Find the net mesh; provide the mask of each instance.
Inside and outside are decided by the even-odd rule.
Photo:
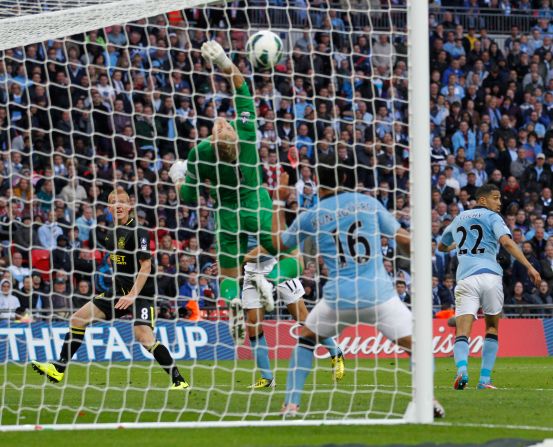
[[[87,6],[95,6],[114,2],[111,0],[73,0],[69,1],[59,0],[31,1],[6,0],[1,2],[2,11],[0,13],[0,18],[6,18],[45,13],[57,11],[66,11],[72,8],[79,8]]]
[[[287,370],[299,329],[281,302],[263,324],[278,387],[272,392],[248,390],[259,374],[249,347],[235,347],[228,328],[228,303],[222,300],[218,274],[214,267],[220,253],[215,240],[222,234],[215,214],[226,204],[217,203],[210,193],[217,185],[199,182],[197,205],[182,205],[167,172],[175,160],[184,159],[202,139],[209,137],[216,117],[235,118],[237,109],[230,80],[206,65],[199,53],[201,44],[212,37],[221,43],[250,84],[256,108],[256,147],[263,186],[273,196],[281,172],[289,172],[295,192],[288,203],[288,222],[320,201],[315,168],[320,156],[330,152],[347,168],[346,187],[377,198],[405,228],[409,229],[406,17],[403,2],[250,0],[188,8],[184,10],[91,30],[85,20],[78,35],[6,49],[0,62],[0,218],[5,276],[13,290],[4,297],[0,335],[2,425],[166,421],[256,420],[277,418],[283,400]],[[155,265],[157,339],[167,346],[194,390],[191,394],[168,392],[169,379],[147,351],[133,340],[131,321],[96,323],[87,328],[85,340],[61,384],[49,385],[29,368],[30,360],[57,360],[71,313],[111,287],[113,268],[103,242],[113,225],[107,206],[108,194],[118,186],[129,193],[138,226],[146,229]],[[313,372],[306,385],[301,407],[303,417],[311,419],[400,418],[411,398],[409,360],[371,327],[353,324],[337,339],[346,355],[346,379],[334,384],[327,351],[319,346]],[[284,56],[272,72],[253,71],[244,51],[248,36],[263,28],[279,34],[284,44]],[[322,299],[322,287],[330,278],[312,236],[302,245],[306,267],[301,277],[309,310]],[[4,18],[96,5],[104,2],[21,2],[2,2]],[[409,286],[409,261],[399,255],[392,239],[378,238],[388,276]],[[259,243],[259,232],[237,228],[252,239],[253,247]]]

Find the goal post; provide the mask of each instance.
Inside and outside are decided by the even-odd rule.
[[[71,238],[89,204],[107,226],[105,188],[124,187],[132,197],[136,221],[151,234],[151,251],[159,270],[156,276],[158,312],[157,338],[169,349],[192,386],[192,393],[181,396],[167,390],[167,377],[148,351],[133,340],[131,321],[93,323],[62,384],[50,385],[29,368],[30,360],[56,361],[76,301],[68,294],[66,304],[49,314],[46,309],[63,293],[57,289],[58,274],[78,297],[82,278],[91,288],[88,298],[102,290],[107,251],[94,245],[75,258],[68,271],[53,265],[54,246],[44,246],[44,234],[32,235],[27,248],[12,229],[3,244],[3,255],[11,264],[15,253],[22,252],[31,271],[12,281],[17,296],[25,297],[25,276],[40,276],[45,289],[23,316],[0,308],[0,431],[60,429],[353,425],[429,423],[433,421],[433,369],[430,204],[428,0],[400,2],[365,0],[256,0],[234,1],[198,0],[13,0],[14,9],[0,16],[0,50],[4,50],[0,80],[0,144],[9,156],[9,184],[0,195],[17,217],[16,228],[23,232],[48,221],[50,211],[58,210],[64,237]],[[412,358],[364,324],[350,326],[336,340],[346,356],[346,378],[342,384],[331,381],[329,353],[319,345],[312,373],[307,382],[298,420],[282,420],[278,410],[284,401],[289,360],[298,339],[298,329],[282,303],[263,322],[271,364],[279,387],[266,392],[246,388],[259,375],[251,345],[235,346],[229,330],[228,314],[211,271],[216,258],[217,206],[209,195],[210,182],[201,182],[197,207],[180,204],[167,171],[173,160],[184,156],[209,133],[215,117],[236,118],[231,85],[201,62],[199,44],[210,37],[223,41],[250,85],[257,113],[257,144],[264,187],[273,193],[280,173],[289,168],[297,175],[294,197],[287,206],[299,214],[317,202],[316,154],[334,151],[351,172],[352,189],[381,200],[411,234],[410,260],[401,259],[391,239],[388,275],[409,285],[414,326]],[[247,36],[265,28],[279,34],[284,44],[284,57],[271,73],[259,73],[248,63],[245,48]],[[329,280],[315,249],[314,236],[304,244],[306,267],[302,279],[310,309],[322,298],[321,283]],[[113,25],[123,25],[121,44],[107,40]],[[89,43],[81,34],[101,29],[102,39]],[[166,14],[182,10],[184,19],[176,24]],[[77,184],[87,185],[82,196]],[[31,51],[25,46],[43,42]],[[33,191],[25,194],[25,181]],[[149,186],[156,199],[145,193]],[[44,184],[52,183],[53,195]]]
[[[407,5],[410,78],[409,110],[411,151],[410,164],[412,176],[410,185],[412,197],[416,198],[416,205],[412,209],[413,224],[411,228],[412,247],[411,251],[413,284],[412,288],[414,325],[413,392],[414,414],[407,415],[413,422],[426,423],[433,421],[433,375],[432,304],[430,299],[432,295],[431,238],[431,203],[430,167],[430,153],[428,149],[430,131],[429,100],[429,71],[428,0],[409,0]]]

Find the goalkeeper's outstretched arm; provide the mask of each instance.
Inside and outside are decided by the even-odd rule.
[[[201,48],[202,57],[207,61],[218,66],[221,71],[231,77],[233,86],[235,90],[239,89],[244,84],[245,80],[241,72],[226,54],[221,45],[217,41],[213,40],[204,43]]]
[[[197,197],[198,173],[195,167],[195,160],[189,160],[195,151],[191,151],[188,161],[192,161],[187,167],[185,161],[178,161],[174,163],[169,172],[169,175],[175,185],[181,199],[186,203],[190,204],[196,201]],[[202,57],[211,64],[216,66],[224,73],[231,76],[233,87],[236,92],[243,87],[245,83],[245,79],[239,69],[229,58],[220,44],[213,40],[204,43],[201,48]],[[233,128],[224,120],[223,126],[220,122],[223,131],[216,137],[225,139],[229,132],[236,134]],[[251,99],[248,93],[248,100],[243,103],[242,108],[250,111],[253,117],[255,114],[255,108]],[[218,154],[223,161],[232,161],[237,155],[238,150],[230,151],[229,160],[227,160],[224,153]],[[229,144],[225,145],[223,140],[224,149],[235,145]],[[241,107],[238,105],[236,106],[240,111]],[[217,119],[214,127],[217,127]]]

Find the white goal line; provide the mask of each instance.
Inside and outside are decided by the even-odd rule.
[[[102,430],[125,429],[160,429],[183,428],[229,428],[252,427],[282,427],[305,426],[325,426],[348,425],[391,425],[408,424],[407,420],[403,418],[397,418],[395,419],[344,419],[322,420],[317,419],[311,420],[271,420],[255,421],[257,420],[245,421],[240,420],[234,421],[216,421],[194,422],[155,422],[133,423],[120,423],[56,424],[33,425],[29,424],[23,425],[10,425],[0,426],[0,432],[40,431],[45,430],[65,431],[70,430]]]
[[[45,430],[65,431],[80,430],[146,429],[196,428],[229,428],[252,427],[285,427],[304,426],[369,425],[389,426],[394,425],[412,425],[404,417],[395,419],[346,419],[324,420],[290,420],[250,421],[226,421],[192,422],[166,422],[122,423],[78,424],[12,425],[0,426],[0,432],[40,431]],[[553,432],[553,427],[518,425],[484,424],[471,423],[436,422],[432,424],[415,424],[418,426],[422,425],[446,427],[460,427],[516,430]]]

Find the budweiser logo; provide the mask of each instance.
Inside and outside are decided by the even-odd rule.
[[[353,356],[402,356],[406,355],[405,351],[391,341],[387,339],[379,332],[375,334],[369,333],[370,329],[364,326],[359,326],[357,335],[353,336],[346,335],[341,337],[338,344],[345,355],[350,354]],[[437,333],[433,338],[433,354],[442,356],[452,354],[455,340],[455,333],[445,326],[440,326],[435,329]],[[470,339],[469,348],[471,354],[477,354],[481,352],[484,337],[480,335]],[[296,324],[290,327],[290,335],[297,340],[301,326]],[[319,348],[316,352],[316,357],[323,359],[329,357],[328,350]]]
[[[437,329],[438,335],[433,336],[433,350],[434,354],[452,354],[455,340],[455,333],[443,326],[439,326]],[[472,354],[480,353],[483,345],[484,340],[483,336],[479,335],[469,339],[469,352]],[[447,335],[443,335],[447,333]]]

